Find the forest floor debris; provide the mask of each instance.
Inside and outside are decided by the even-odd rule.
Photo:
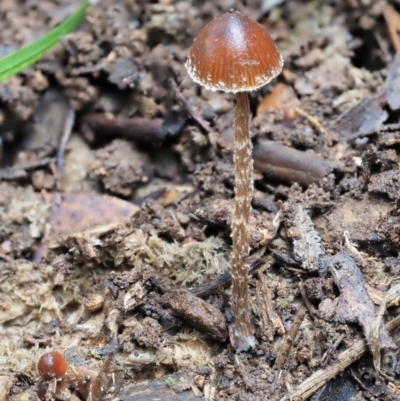
[[[399,196],[400,91],[399,68],[399,6],[396,1],[340,0],[322,3],[316,0],[243,2],[233,0],[136,2],[103,0],[90,9],[83,25],[33,66],[0,85],[0,400],[21,401],[43,389],[36,364],[45,351],[61,350],[70,365],[95,373],[90,385],[69,385],[69,400],[101,400],[106,397],[177,400],[301,400],[354,401],[370,399],[392,401],[400,399],[399,308],[400,243]],[[251,217],[250,299],[257,346],[247,353],[236,354],[226,338],[233,319],[231,304],[231,221],[234,196],[232,106],[229,95],[199,88],[187,75],[184,65],[193,38],[209,20],[232,7],[264,24],[284,54],[285,66],[281,77],[250,96],[255,163],[253,209]],[[78,0],[65,5],[53,0],[1,1],[2,22],[0,55],[23,46],[63,20],[78,6]]]

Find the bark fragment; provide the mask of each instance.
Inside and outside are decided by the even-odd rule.
[[[168,298],[168,302],[174,312],[184,320],[188,324],[207,334],[212,338],[222,342],[226,340],[227,336],[227,327],[225,318],[221,311],[210,304],[193,295],[185,290],[181,289],[172,291]]]

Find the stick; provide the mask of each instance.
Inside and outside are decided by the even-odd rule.
[[[339,362],[336,364],[325,369],[317,371],[297,387],[297,389],[289,395],[282,397],[279,401],[287,401],[293,399],[300,401],[305,401],[320,388],[362,356],[368,349],[367,343],[365,339],[363,339],[356,342],[352,347],[338,355]],[[387,330],[391,332],[395,329],[400,326],[400,315],[389,322],[386,326]]]
[[[259,271],[258,276],[260,281],[257,284],[257,290],[260,295],[260,303],[262,300],[262,308],[264,312],[264,305],[265,307],[266,313],[271,324],[275,332],[282,336],[286,331],[284,326],[280,317],[276,312],[273,306],[271,298],[271,294],[269,289],[265,281],[264,275]]]

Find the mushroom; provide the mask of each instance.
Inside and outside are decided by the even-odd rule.
[[[63,378],[68,369],[68,364],[63,355],[57,351],[54,351],[43,354],[38,361],[38,370],[41,376],[45,380],[50,380],[54,378],[59,379]]]
[[[255,345],[254,331],[250,319],[249,310],[248,277],[249,233],[248,227],[253,189],[253,177],[252,145],[249,132],[250,110],[247,92],[258,89],[268,83],[282,71],[283,59],[276,45],[262,26],[237,11],[230,11],[217,17],[206,25],[199,33],[190,49],[186,66],[189,75],[197,83],[210,90],[220,90],[233,93],[235,106],[234,119],[235,139],[234,144],[235,184],[235,207],[232,222],[232,239],[233,243],[232,260],[232,270],[233,288],[232,307],[235,319],[231,339],[233,345],[237,352],[245,351]]]
[[[56,395],[63,393],[69,385],[86,400],[91,391],[91,383],[93,383],[97,377],[97,372],[81,366],[69,365],[63,355],[59,352],[55,351],[44,353],[40,358],[37,365],[39,373],[43,380],[38,383],[36,391],[40,399],[47,399],[45,394]],[[64,384],[60,384],[61,380]],[[74,399],[77,397],[73,397],[70,399]],[[45,383],[49,381],[51,383]]]

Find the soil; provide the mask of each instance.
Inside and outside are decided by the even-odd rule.
[[[398,1],[358,0],[175,1],[103,0],[90,8],[83,23],[33,66],[0,84],[0,401],[45,400],[256,400],[304,400],[323,401],[400,400],[399,308],[400,298],[400,158],[400,6]],[[204,24],[232,7],[260,22],[269,32],[285,58],[283,73],[264,88],[250,93],[255,188],[250,226],[251,255],[249,260],[251,313],[257,344],[247,352],[237,354],[231,344],[233,317],[231,306],[231,225],[234,198],[233,141],[233,95],[201,88],[189,78],[184,65],[190,45]],[[0,1],[0,57],[36,39],[65,19],[79,6],[79,1],[40,0]],[[71,368],[60,382],[41,380],[37,367],[39,356],[53,349],[63,353]]]

